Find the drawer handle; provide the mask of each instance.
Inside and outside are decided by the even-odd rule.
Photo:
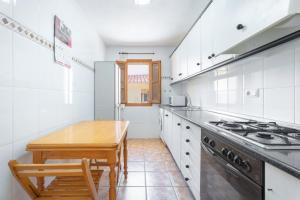
[[[189,143],[191,141],[188,139],[186,139],[186,142]]]
[[[238,24],[236,28],[238,29],[236,30],[241,30],[245,28],[246,27],[242,24]]]
[[[187,155],[190,155],[190,153],[188,152],[184,153]]]
[[[273,189],[269,188],[268,187],[267,191],[273,191]]]
[[[183,74],[181,73],[177,74],[180,76]]]
[[[190,129],[190,126],[186,126],[186,129]]]
[[[180,126],[182,124],[178,123],[177,122],[177,126]]]
[[[187,168],[189,168],[189,165],[184,166]]]
[[[189,178],[185,178],[185,181],[189,181],[190,179]]]
[[[200,63],[197,63],[197,66],[200,66]]]
[[[167,117],[168,117],[168,114],[164,115]]]

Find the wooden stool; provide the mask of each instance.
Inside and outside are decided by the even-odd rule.
[[[32,200],[98,200],[98,189],[99,181],[103,171],[99,170],[95,170],[91,171],[87,160],[83,159],[81,163],[55,164],[18,164],[16,160],[11,160],[8,164],[10,168],[13,175],[19,183],[28,194]],[[31,180],[32,177],[40,178],[51,177],[55,177],[43,191],[39,191],[37,187]]]

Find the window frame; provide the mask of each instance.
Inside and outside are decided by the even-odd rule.
[[[150,59],[127,59],[125,63],[125,97],[126,103],[125,101],[125,106],[152,106],[152,60]],[[147,64],[149,67],[149,92],[148,103],[128,103],[128,65],[130,65],[131,64]]]

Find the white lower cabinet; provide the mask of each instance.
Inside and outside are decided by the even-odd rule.
[[[165,137],[166,143],[172,155],[187,183],[196,200],[200,200],[200,174],[201,166],[200,162],[201,156],[201,150],[200,146],[201,138],[201,128],[195,125],[168,111],[165,114],[164,123],[163,128],[164,126]],[[172,122],[170,129],[170,121]]]
[[[181,151],[180,153],[181,145],[181,132],[182,122],[181,118],[175,115],[173,115],[172,135],[172,145],[170,147],[171,152],[175,161],[179,168],[180,168],[181,163],[180,161],[180,157]]]
[[[168,147],[172,144],[172,120],[173,114],[170,112],[165,110],[164,113],[163,126],[163,130],[165,143],[166,143]]]
[[[300,180],[273,166],[267,163],[265,165],[265,200],[282,200],[286,199],[291,200],[299,200],[300,198]]]

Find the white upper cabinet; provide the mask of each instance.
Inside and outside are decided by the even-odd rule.
[[[273,0],[262,0],[258,1],[248,0],[237,0],[233,1],[223,0],[213,0],[209,6],[189,33],[185,39],[178,48],[172,57],[173,81],[177,81],[187,77],[212,66],[223,62],[231,58],[236,54],[242,54],[294,32],[300,29],[300,0],[277,0],[275,4]]]
[[[259,45],[270,42],[278,37],[286,35],[289,31],[293,32],[292,26],[296,27],[300,25],[299,19],[297,24],[290,25],[284,29],[280,28],[280,32],[275,30],[276,26],[288,19],[294,14],[298,12],[299,14],[300,6],[299,0],[277,0],[275,4],[273,0],[262,0],[258,1],[248,0],[238,0],[234,1],[222,0],[216,0],[211,4],[213,4],[217,20],[218,23],[214,24],[218,37],[214,37],[214,45],[216,54],[227,53],[231,53],[240,54],[259,46],[253,46],[255,45],[246,42],[250,39],[253,38],[260,43]],[[262,35],[267,34],[267,37]],[[250,41],[253,43],[253,40]]]
[[[187,36],[185,40],[186,40],[187,46],[187,61],[188,71],[188,75],[192,75],[196,73],[201,71],[201,35],[200,37],[201,31],[201,26],[200,21],[199,19],[191,31]]]

